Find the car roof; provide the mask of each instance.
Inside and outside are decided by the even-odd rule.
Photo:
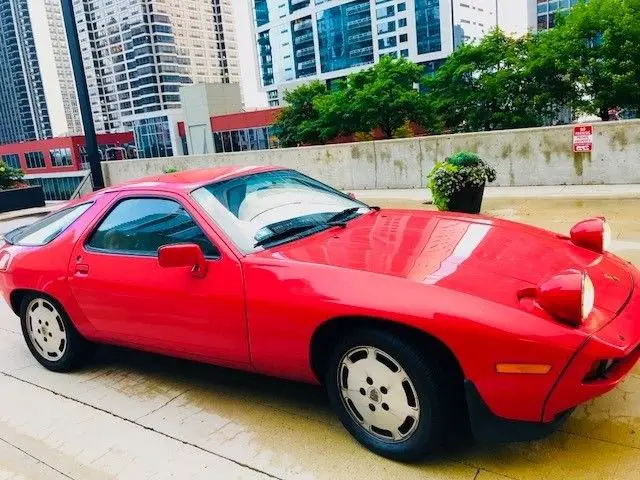
[[[174,173],[150,176],[133,180],[110,187],[100,191],[102,193],[115,192],[131,190],[139,190],[186,191],[191,191],[202,186],[221,181],[239,177],[258,173],[283,169],[282,167],[272,166],[239,166],[235,165],[205,169],[198,169],[182,171]]]

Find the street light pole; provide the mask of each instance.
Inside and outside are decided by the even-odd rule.
[[[65,28],[77,93],[84,131],[85,145],[85,150],[91,173],[93,186],[96,191],[105,187],[101,168],[97,142],[86,79],[75,17],[72,0],[61,0],[62,13],[64,20]]]

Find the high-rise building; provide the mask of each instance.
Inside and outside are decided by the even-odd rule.
[[[82,135],[83,131],[76,90],[62,13],[60,0],[28,0],[37,55],[39,60],[45,94],[53,136]]]
[[[153,148],[160,156],[176,154],[166,148],[172,123],[169,117],[175,117],[181,106],[179,91],[181,85],[196,83],[235,83],[239,81],[239,66],[231,0],[73,0],[74,8],[96,132],[105,132],[141,129],[158,139],[158,145]]]
[[[311,79],[319,79],[329,82],[374,63],[382,56],[404,57],[423,65],[427,71],[434,71],[459,43],[478,41],[498,24],[496,0],[249,0],[253,16],[256,56],[261,87],[267,94],[270,106],[279,106],[285,91]]]
[[[529,0],[529,6],[530,16],[536,23],[530,26],[533,31],[542,31],[555,27],[555,18],[558,13],[566,13],[581,0]],[[530,14],[535,11],[535,15]]]
[[[0,144],[46,138],[52,135],[51,127],[40,68],[37,55],[27,0],[0,0]]]

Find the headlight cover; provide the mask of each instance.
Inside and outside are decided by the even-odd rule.
[[[541,284],[538,288],[537,295],[537,302],[548,313],[564,323],[574,326],[580,326],[590,314],[593,308],[595,300],[595,292],[592,282],[587,273],[576,270],[568,270],[555,275]]]
[[[597,253],[602,253],[609,249],[611,241],[611,228],[603,217],[596,217],[579,222],[573,226],[570,232],[571,239],[574,244],[593,251]]]

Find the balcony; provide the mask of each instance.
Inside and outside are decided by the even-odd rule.
[[[313,40],[313,33],[309,33],[299,36],[297,36],[294,40],[294,44],[296,45],[307,42]]]
[[[312,26],[312,22],[310,19],[306,19],[295,23],[293,28],[295,32],[302,30],[313,27]]]
[[[347,15],[352,15],[360,12],[369,10],[370,7],[368,3],[363,3],[356,5],[352,5],[346,8],[345,10]]]
[[[365,32],[363,33],[357,34],[349,36],[348,39],[349,42],[357,42],[369,40],[373,37],[371,32]]]
[[[302,62],[298,63],[297,68],[300,70],[310,68],[315,68],[315,59],[311,60],[309,60]]]
[[[372,20],[368,17],[363,17],[365,18],[362,18],[350,21],[347,22],[347,27],[349,28],[360,27],[366,25],[370,25],[371,21]]]
[[[351,56],[349,57],[358,57],[368,55],[373,53],[373,47],[368,46],[370,47],[365,47],[357,49],[352,50],[349,55]]]
[[[295,55],[297,58],[309,55],[314,55],[315,51],[314,47],[306,47],[299,50],[296,50]]]

